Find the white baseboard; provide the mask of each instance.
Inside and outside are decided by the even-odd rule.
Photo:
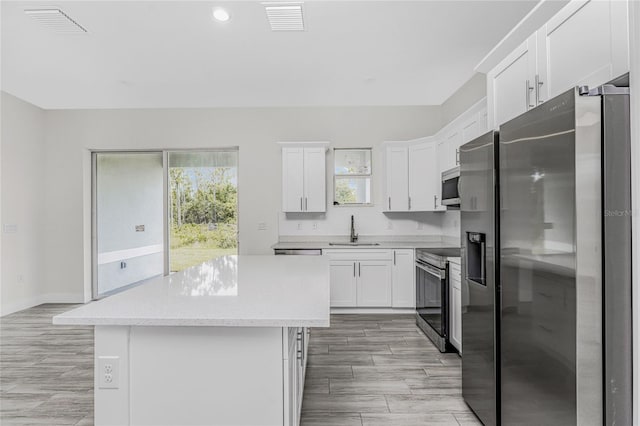
[[[333,307],[331,310],[331,314],[411,314],[415,313],[415,308],[344,308]]]
[[[10,303],[6,304],[2,303],[1,309],[0,316],[4,316],[26,309],[36,306],[42,303],[41,300],[41,296],[32,297],[24,299]]]
[[[84,298],[84,293],[50,293],[42,296],[41,303],[85,303]]]
[[[4,316],[30,308],[46,303],[60,303],[69,304],[84,303],[84,294],[72,293],[51,293],[29,298],[7,304],[3,304],[1,308],[0,317],[4,317]]]

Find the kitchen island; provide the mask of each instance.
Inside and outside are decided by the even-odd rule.
[[[95,326],[95,425],[298,425],[304,382],[308,327],[329,327],[329,262],[322,256],[225,256],[168,276],[156,278],[134,288],[54,317],[53,324]]]

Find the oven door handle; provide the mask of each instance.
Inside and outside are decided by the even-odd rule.
[[[445,271],[425,263],[418,261],[416,261],[416,267],[417,267],[426,272],[441,279],[441,280],[445,278]]]

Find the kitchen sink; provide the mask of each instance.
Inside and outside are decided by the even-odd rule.
[[[381,244],[379,243],[364,243],[356,242],[352,243],[350,242],[347,242],[343,243],[329,243],[330,246],[378,246]]]

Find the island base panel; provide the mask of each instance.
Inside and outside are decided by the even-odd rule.
[[[203,425],[283,425],[284,388],[283,379],[283,328],[215,327],[187,327],[97,326],[95,336],[96,377],[95,382],[95,425]],[[100,385],[104,371],[100,370],[100,357],[118,357],[119,389],[104,388]]]

